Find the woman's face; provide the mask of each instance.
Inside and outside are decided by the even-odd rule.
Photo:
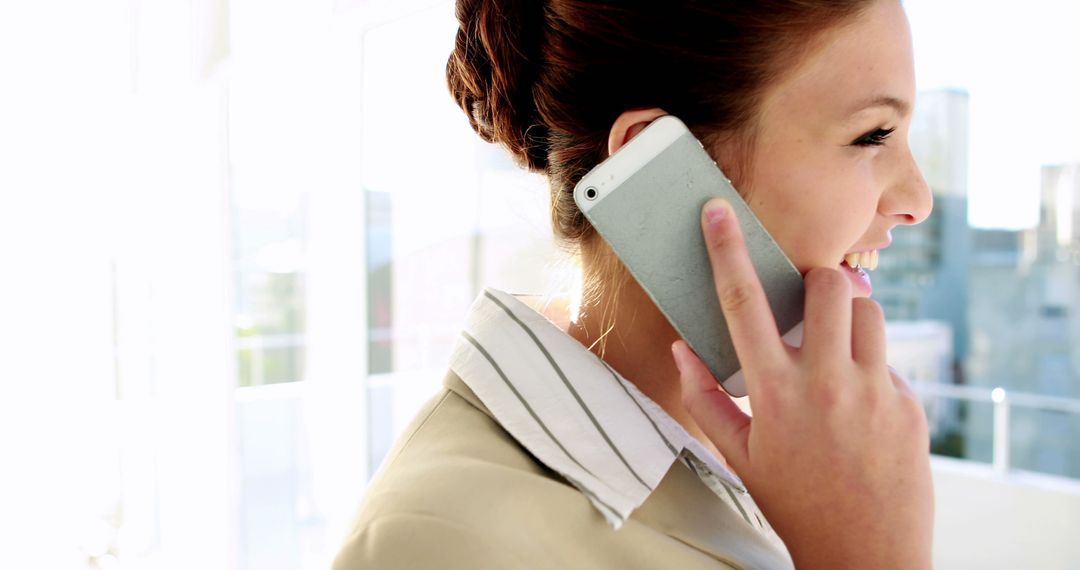
[[[879,0],[853,23],[827,32],[820,47],[765,93],[751,153],[751,166],[741,182],[751,208],[803,274],[815,267],[840,267],[852,280],[854,296],[870,296],[870,279],[843,264],[846,254],[881,250],[891,243],[890,229],[899,224],[915,224],[926,218],[932,207],[932,196],[912,156],[907,141],[915,92],[911,38],[907,19],[898,0]]]

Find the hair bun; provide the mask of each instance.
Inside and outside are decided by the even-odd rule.
[[[459,25],[454,48],[447,62],[446,74],[449,89],[454,99],[467,115],[473,129],[486,141],[504,145],[518,162],[533,171],[546,171],[548,160],[547,128],[540,121],[532,93],[532,87],[539,70],[539,56],[544,26],[543,3],[537,0],[458,0],[456,13]]]

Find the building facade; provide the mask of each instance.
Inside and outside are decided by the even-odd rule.
[[[971,268],[970,310],[971,352],[966,364],[971,384],[1016,392],[1068,398],[1080,398],[1080,203],[1080,164],[1045,166],[1042,171],[1039,225],[1023,230],[974,230],[974,249]],[[1080,416],[1013,404],[1011,411],[1011,464],[1017,468],[1080,478]],[[992,442],[992,412],[989,405],[973,406],[968,409],[965,457],[987,460]]]

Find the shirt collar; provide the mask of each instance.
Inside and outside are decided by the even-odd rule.
[[[707,483],[710,477],[745,494],[743,483],[658,405],[563,330],[514,296],[488,287],[474,302],[451,359],[451,368],[481,400],[504,429],[540,461],[564,477],[588,497],[613,527],[618,528],[650,495],[676,460],[682,460]]]

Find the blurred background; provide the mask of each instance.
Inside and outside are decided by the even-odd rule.
[[[442,73],[456,28],[451,0],[39,0],[0,3],[0,546],[5,567],[58,569],[309,569],[328,567],[370,476],[417,407],[438,388],[464,313],[483,286],[539,294],[571,290],[580,277],[550,240],[545,180],[520,172],[500,150],[478,140],[447,94]],[[1080,34],[1080,10],[1074,2],[1034,0],[1021,4],[952,0],[907,0],[915,39],[920,98],[910,140],[937,198],[932,218],[917,227],[899,227],[874,276],[876,297],[889,315],[890,362],[916,384],[930,417],[937,500],[935,559],[939,568],[1080,568],[1080,328]]]

